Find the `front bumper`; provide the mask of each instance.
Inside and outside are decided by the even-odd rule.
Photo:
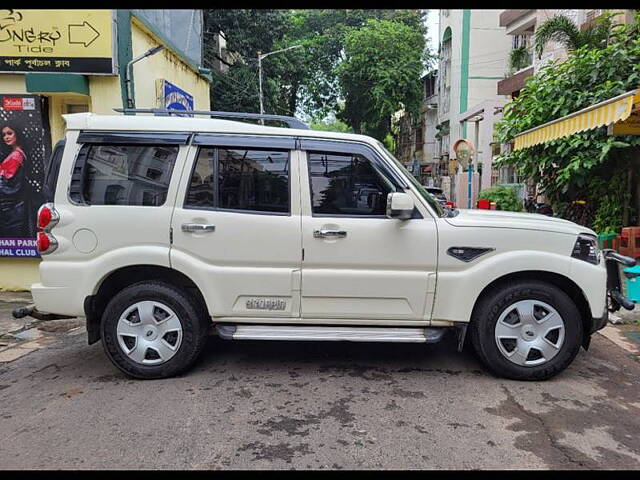
[[[622,295],[622,291],[619,270],[619,263],[627,266],[635,264],[635,260],[629,257],[625,257],[616,253],[612,250],[603,250],[602,252],[607,272],[606,295],[606,302],[604,310],[601,316],[591,318],[589,323],[585,323],[585,334],[583,338],[583,347],[588,350],[591,339],[591,335],[607,325],[609,316],[609,312],[614,312],[623,307],[629,310],[633,309],[635,304]]]
[[[619,268],[619,264],[629,267],[637,264],[634,258],[623,256],[610,249],[606,249],[602,251],[607,271],[607,301],[608,311],[614,312],[623,307],[628,310],[633,310],[636,304],[622,295],[622,288]]]

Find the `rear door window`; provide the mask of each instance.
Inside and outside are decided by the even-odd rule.
[[[232,211],[286,214],[290,213],[289,150],[282,150],[236,147],[201,147],[199,151],[190,182],[185,203],[186,208],[213,208]]]

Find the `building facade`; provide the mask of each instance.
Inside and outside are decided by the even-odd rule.
[[[2,10],[4,34],[10,36],[12,41],[0,45],[0,88],[0,115],[5,121],[16,108],[27,110],[33,102],[38,103],[42,135],[38,137],[39,144],[30,147],[43,151],[43,158],[64,134],[64,114],[90,111],[99,114],[118,114],[112,109],[133,106],[137,108],[176,108],[210,110],[210,72],[202,66],[202,37],[203,19],[201,10],[118,10]],[[32,283],[37,282],[39,258],[19,257],[4,249],[9,255],[0,256],[0,289],[28,289]],[[128,88],[125,73],[129,62],[159,45],[163,49],[134,63],[131,68],[130,83]],[[30,28],[40,33],[36,37],[27,35]],[[15,107],[19,99],[21,107]]]
[[[466,166],[457,164],[453,147],[459,139],[476,140],[474,164],[474,171],[478,173],[478,165],[482,166],[482,175],[474,177],[472,207],[480,187],[485,188],[491,186],[491,174],[493,126],[496,112],[509,98],[496,92],[496,84],[505,77],[507,65],[507,54],[511,47],[503,27],[498,24],[499,10],[478,9],[452,10],[440,9],[439,14],[439,74],[437,92],[438,97],[435,154],[440,164],[449,165],[447,178],[440,179],[440,184],[449,186],[448,196],[461,207],[468,206],[467,189],[461,185],[468,183],[468,174],[462,171]]]

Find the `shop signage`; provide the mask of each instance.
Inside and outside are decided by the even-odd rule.
[[[161,99],[159,107],[164,108],[178,110],[194,110],[194,100],[192,95],[166,80],[160,79],[157,86],[160,94],[159,97]]]
[[[39,256],[36,246],[36,218],[37,210],[44,201],[44,180],[51,144],[46,101],[44,97],[29,95],[0,95],[0,257],[11,257],[26,258]]]
[[[111,10],[52,10],[6,9],[0,11],[0,73],[52,72],[94,74],[114,74],[113,22]]]

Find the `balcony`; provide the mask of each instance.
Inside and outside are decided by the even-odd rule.
[[[506,27],[505,33],[509,35],[516,35],[524,33],[528,31],[532,31],[535,27],[537,16],[535,9],[522,9],[520,10],[506,10],[499,16],[499,25],[502,27]]]
[[[508,9],[510,10],[505,10],[500,14],[499,19],[499,26],[507,26],[513,23],[531,11],[531,9]]]
[[[527,78],[533,75],[534,71],[533,65],[523,70],[521,70],[514,74],[498,82],[497,87],[497,93],[500,95],[510,95],[520,90],[524,85]]]

